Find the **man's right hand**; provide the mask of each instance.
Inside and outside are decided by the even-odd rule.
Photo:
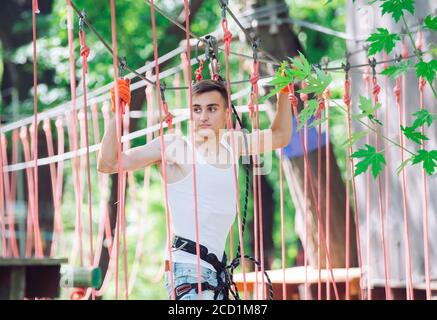
[[[131,98],[130,91],[130,80],[128,79],[124,79],[120,78],[122,79],[118,79],[118,89],[119,103],[119,107],[121,107],[121,109],[123,115],[125,111],[124,109],[124,105],[129,106]],[[111,94],[112,110],[115,114],[116,111],[115,94],[115,89],[113,86],[111,89]]]

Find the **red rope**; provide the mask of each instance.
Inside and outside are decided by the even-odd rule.
[[[3,177],[4,184],[4,195],[6,202],[5,206],[7,211],[8,220],[9,240],[9,246],[8,250],[7,255],[15,257],[19,257],[19,252],[17,242],[15,230],[14,205],[15,198],[15,194],[11,194],[16,186],[16,180],[14,177],[16,172],[11,172],[11,178],[12,182],[10,184],[9,175],[7,172],[3,172],[2,176],[0,179],[0,184]],[[8,166],[7,145],[7,140],[4,134],[1,134],[2,141],[0,143],[2,155],[1,153],[0,165],[4,166]],[[17,146],[16,141],[12,141],[12,164],[16,161]],[[17,138],[16,131],[13,131],[13,138],[11,139]],[[2,223],[6,222],[2,219]]]
[[[56,174],[56,167],[55,163],[51,163],[49,166],[50,169],[51,183],[53,199],[53,204],[55,209],[54,212],[54,221],[53,231],[54,229],[51,246],[50,256],[53,256],[54,251],[56,247],[56,241],[57,243],[56,234],[57,236],[56,230],[56,226],[57,214],[56,205],[57,201],[56,186],[57,179]],[[54,154],[53,140],[52,135],[50,121],[49,119],[45,119],[43,123],[43,129],[45,133],[46,137],[47,147],[48,156],[53,158]]]
[[[258,213],[260,204],[258,200],[258,179],[253,178],[252,181],[253,196],[254,216],[254,251],[255,260],[259,261],[260,252],[259,243],[259,217]],[[250,93],[248,108],[249,106],[249,114],[251,121],[251,132],[255,132],[253,131],[256,130],[256,120],[254,116],[256,111],[254,106],[255,100],[255,96],[253,87],[254,85],[253,83],[252,86],[251,95]],[[255,264],[255,284],[258,289],[259,284],[259,280],[258,275],[259,269],[257,264]],[[257,169],[254,162],[252,169],[252,173],[253,177],[257,177]],[[252,66],[253,69],[251,74],[256,73],[256,65],[255,60]],[[258,301],[258,291],[260,290],[255,290],[254,299]]]
[[[426,287],[426,294],[428,300],[432,299],[431,292],[430,269],[430,263],[429,232],[429,220],[428,203],[427,180],[427,176],[425,171],[423,168],[423,194],[422,198],[423,206],[423,230],[424,252],[425,275]],[[419,80],[420,107],[423,111],[424,107],[424,91],[426,84],[426,79],[421,77]],[[422,48],[422,44],[421,40],[422,34],[420,31],[418,35],[420,40],[418,44],[418,49],[421,50]],[[423,149],[425,149],[425,141],[422,141]],[[424,133],[424,124],[421,129],[423,135]]]
[[[282,267],[283,277],[282,288],[283,300],[287,300],[286,279],[285,281],[286,275],[286,270],[285,272],[286,264],[286,256],[285,239],[284,216],[284,205],[283,182],[283,172],[282,168],[283,160],[283,150],[281,147],[280,152],[279,164],[280,176],[280,201],[281,223],[281,251]]]
[[[352,147],[353,146],[349,145],[347,155],[347,163],[351,163],[347,168],[346,173],[349,174],[349,170],[352,174],[352,190],[354,202],[355,220],[356,231],[357,247],[358,256],[359,260],[360,274],[361,276],[363,273],[363,264],[362,259],[361,248],[359,214],[359,210],[357,200],[355,180],[355,173],[353,159],[351,156],[352,154]],[[343,100],[346,105],[347,109],[347,137],[350,142],[351,135],[351,101],[350,90],[351,86],[348,72],[346,78],[344,85],[344,96]],[[350,206],[349,201],[349,179],[346,179],[347,183],[346,184],[346,217],[349,217]],[[362,298],[362,292],[360,291],[361,300]],[[349,296],[347,291],[346,297],[348,298]],[[348,218],[345,219],[348,221]]]
[[[25,257],[31,257],[32,253],[32,245],[33,229],[32,231],[34,216],[34,182],[32,172],[34,171],[30,168],[26,168],[28,201],[27,227],[26,232],[26,244]],[[27,128],[23,126],[20,130],[20,137],[23,147],[24,158],[26,162],[31,161],[31,158],[29,145]]]
[[[114,54],[113,59],[115,102],[117,113],[116,117],[117,137],[118,176],[118,190],[117,219],[119,222],[116,229],[117,236],[116,249],[116,279],[115,298],[118,299],[118,272],[119,267],[118,263],[119,245],[119,240],[120,228],[125,215],[125,189],[123,188],[124,184],[125,174],[123,170],[122,155],[122,144],[121,140],[122,130],[122,110],[124,110],[124,103],[119,100],[120,98],[118,84],[118,63],[117,46],[116,25],[115,4],[115,0],[110,0],[111,18],[112,49]],[[127,257],[126,247],[123,251],[125,282],[125,298],[128,299],[128,280]],[[124,237],[126,233],[125,230],[122,230]]]
[[[55,225],[56,225],[56,229],[58,233],[61,244],[61,254],[64,255],[66,251],[65,248],[65,243],[63,240],[63,236],[64,232],[63,227],[61,211],[62,192],[63,186],[63,173],[64,165],[63,161],[58,162],[57,169],[57,178],[56,191],[57,201],[55,205],[55,209],[57,213],[55,217],[57,217]],[[57,137],[58,143],[57,154],[64,154],[64,134],[63,121],[62,117],[58,117],[55,123],[57,130]]]
[[[383,152],[386,160],[386,164],[384,172],[385,178],[385,184],[384,188],[385,196],[385,211],[386,225],[388,230],[390,230],[390,224],[391,226],[390,217],[390,201],[391,197],[390,184],[391,183],[389,175],[391,167],[390,162],[390,158],[389,145],[387,140],[384,140],[384,147],[385,147]],[[388,88],[388,77],[384,77],[385,101],[386,110],[385,113],[385,120],[384,131],[387,138],[389,135],[390,122],[389,111],[390,105],[389,101]],[[391,248],[391,232],[387,232],[386,239],[387,248]],[[388,60],[386,51],[384,49],[383,54],[383,60],[386,61]],[[387,259],[389,267],[391,265],[390,258],[390,254],[388,254]],[[385,70],[388,66],[388,63],[384,62],[383,67]]]
[[[334,276],[331,265],[331,258],[330,253],[326,245],[326,236],[322,227],[320,235],[322,239],[322,243],[327,254],[328,265],[329,273],[332,281],[333,279],[333,284],[335,296],[338,301],[339,298],[338,291]],[[290,84],[288,85],[289,93],[289,97],[291,101],[292,105],[293,112],[295,116],[298,125],[299,127],[299,122],[297,106],[297,99],[293,99],[294,93],[294,87]],[[312,172],[311,166],[309,162],[307,149],[304,142],[303,136],[301,131],[299,131],[300,138],[303,148],[304,160],[308,167],[309,172]],[[316,195],[315,193],[314,182],[312,178],[312,174],[309,174],[309,179],[311,190],[312,198],[314,203],[317,203]],[[321,221],[321,215],[317,205],[315,207],[316,211],[317,219]]]
[[[370,240],[371,242],[370,233],[370,212],[371,208],[370,199],[370,174],[368,171],[365,178],[366,184],[366,240],[367,244],[366,249],[367,271],[366,275],[367,279],[367,299],[370,300],[372,299],[371,280],[371,257]],[[367,67],[365,72],[363,75],[363,79],[365,83],[368,95],[369,96],[371,95],[370,88],[371,83],[370,76],[370,67]],[[370,131],[367,135],[366,143],[370,145]],[[368,125],[370,125],[370,121],[368,119]]]
[[[162,125],[162,107],[161,95],[158,93],[162,91],[161,90],[159,75],[158,51],[157,44],[157,38],[155,17],[154,2],[155,1],[151,0],[150,3],[152,22],[153,43],[154,51],[155,69],[156,79],[156,83],[158,94],[158,104],[160,124],[161,150],[162,172],[164,183],[163,185],[165,202],[165,208],[167,231],[167,248],[169,255],[170,263],[170,267],[171,293],[171,297],[173,301],[175,299],[174,286],[174,277],[173,273],[171,245],[170,232],[170,221],[168,200],[167,183],[166,161],[165,152],[164,135],[164,131]],[[200,287],[200,272],[199,247],[197,244],[198,268],[198,275],[199,289]],[[201,297],[201,291],[199,291],[199,297]],[[196,223],[197,226],[197,220]]]
[[[35,257],[43,257],[43,252],[40,231],[39,225],[38,202],[38,108],[37,81],[37,66],[36,37],[36,13],[39,13],[38,2],[37,0],[32,1],[32,23],[33,45],[33,75],[34,97],[34,130],[33,134],[34,144],[34,186],[35,190],[34,195],[34,219],[33,223],[34,227],[35,245]]]
[[[71,112],[71,121],[67,121],[67,125],[70,149],[75,152],[72,169],[73,171],[73,183],[75,195],[76,219],[79,223],[75,223],[75,232],[77,236],[75,240],[79,242],[79,250],[80,266],[83,266],[82,239],[82,204],[80,199],[81,197],[81,183],[79,158],[76,152],[78,149],[78,133],[77,124],[76,101],[76,82],[75,63],[73,43],[74,39],[73,34],[73,24],[71,0],[67,0],[67,22],[68,38],[70,73],[70,89],[72,105]]]
[[[223,38],[225,49],[226,81],[228,97],[228,105],[229,115],[227,121],[227,127],[231,134],[231,145],[233,150],[236,150],[235,145],[235,141],[233,131],[234,130],[231,117],[232,113],[230,80],[229,63],[230,43],[232,39],[232,35],[228,28],[227,20],[223,17],[222,22]],[[244,239],[242,234],[241,215],[237,170],[237,161],[234,161],[234,179],[236,190],[235,194],[237,201],[238,222],[239,230],[239,236],[241,255],[241,261],[243,277],[243,281],[244,299],[247,300],[247,289],[245,265]],[[260,187],[260,169],[258,166],[258,192],[260,220],[261,244],[261,258],[262,280],[263,285],[262,298],[263,300],[265,288],[264,283],[264,260],[263,245],[262,214],[262,207]],[[255,98],[256,112],[258,112],[258,101],[256,96]],[[259,130],[259,119],[257,119],[257,126]],[[260,139],[258,133],[258,145],[260,145]]]
[[[404,207],[404,237],[405,245],[404,249],[405,255],[405,266],[407,286],[406,285],[407,295],[407,299],[414,300],[414,292],[412,276],[412,266],[410,242],[409,224],[408,217],[408,205],[407,198],[408,192],[407,185],[406,168],[402,172],[403,205]],[[402,76],[401,79],[400,87],[402,91],[402,96],[401,105],[398,104],[399,112],[399,125],[405,126],[406,122],[405,116],[406,116],[407,89],[406,82],[406,76]],[[409,53],[406,45],[404,40],[402,43],[402,57],[407,57]],[[405,139],[401,131],[400,133],[400,143],[403,148],[405,145]],[[405,151],[401,148],[401,161],[405,161]]]
[[[325,167],[326,174],[326,178],[325,182],[326,184],[325,188],[326,196],[325,194],[326,204],[326,212],[325,214],[326,222],[325,229],[326,227],[327,247],[330,253],[331,250],[330,239],[331,238],[330,223],[330,195],[331,197],[330,188],[331,183],[330,176],[331,176],[330,171],[331,170],[330,163],[330,141],[329,118],[329,103],[326,109],[326,123],[325,145],[326,151],[326,169]],[[328,277],[326,285],[326,292],[327,300],[330,300],[331,293],[330,286],[330,281]],[[319,106],[319,113],[325,108],[325,102],[322,95],[320,95]],[[328,87],[325,93],[328,102],[330,97],[330,92]],[[345,283],[348,283],[347,279]]]
[[[90,51],[89,47],[86,44],[84,31],[80,29],[79,33],[80,47],[80,54],[82,58],[82,79],[83,87],[84,107],[85,133],[86,152],[87,172],[88,201],[89,220],[90,236],[90,264],[94,263],[93,262],[94,249],[93,248],[93,233],[92,204],[91,181],[90,166],[89,143],[88,121],[87,94],[87,88],[86,75],[88,71],[88,63],[87,61]]]
[[[387,260],[388,256],[388,249],[385,242],[384,211],[382,197],[382,193],[381,178],[379,175],[377,179],[378,183],[379,203],[379,208],[381,224],[381,236],[383,252],[384,266],[385,285],[385,289],[386,299],[389,300],[391,299],[390,276],[390,267]],[[372,81],[373,87],[372,89],[373,101],[375,105],[379,102],[379,94],[381,89],[377,82],[376,74],[373,74]],[[379,141],[378,129],[375,124],[376,137],[375,135],[376,141],[376,149],[378,149]],[[375,113],[375,119],[377,119],[377,110]]]

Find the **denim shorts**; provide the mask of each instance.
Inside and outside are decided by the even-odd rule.
[[[172,267],[173,267],[174,281],[174,289],[179,285],[189,283],[195,283],[197,288],[198,281],[197,264],[183,263],[177,262],[173,262]],[[201,282],[207,282],[213,286],[217,286],[217,275],[216,271],[206,267],[200,266],[201,278]],[[199,296],[194,287],[179,300],[199,300]],[[171,292],[172,288],[170,274],[170,270],[165,273],[165,279],[169,300],[171,300]],[[215,291],[211,290],[202,290],[202,300],[214,300]],[[217,299],[218,300],[223,300],[223,293],[219,293]],[[225,277],[223,273],[221,277],[224,282]]]

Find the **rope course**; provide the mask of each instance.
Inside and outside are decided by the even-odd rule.
[[[128,65],[128,58],[118,56],[115,0],[110,1],[111,23],[111,42],[105,40],[84,12],[71,0],[66,0],[70,85],[70,100],[43,112],[38,112],[38,100],[36,15],[39,11],[37,0],[32,0],[33,71],[33,115],[4,125],[0,124],[0,177],[1,257],[20,257],[16,230],[17,172],[24,171],[27,197],[24,256],[29,257],[68,255],[70,265],[98,267],[105,247],[109,256],[108,267],[100,287],[75,288],[70,291],[70,298],[86,300],[102,297],[115,282],[115,298],[120,299],[119,277],[122,269],[124,277],[124,299],[128,300],[138,275],[140,262],[144,258],[145,216],[139,216],[133,268],[128,264],[126,204],[135,198],[126,191],[128,185],[136,195],[139,191],[134,175],[123,168],[123,155],[134,139],[146,137],[148,143],[156,135],[160,136],[163,193],[172,301],[179,298],[174,280],[172,251],[181,239],[172,239],[168,186],[165,133],[181,133],[181,123],[193,124],[193,84],[204,79],[204,70],[208,69],[212,80],[222,80],[227,87],[229,115],[225,125],[230,133],[232,150],[236,150],[235,131],[242,131],[246,156],[244,193],[239,190],[238,163],[233,163],[233,181],[235,185],[237,242],[235,247],[232,233],[230,262],[225,261],[216,269],[218,283],[216,287],[205,286],[201,278],[201,260],[205,260],[199,234],[198,179],[196,160],[192,164],[193,180],[195,234],[191,253],[196,254],[197,282],[192,285],[201,300],[205,290],[213,290],[215,299],[222,292],[227,299],[241,300],[239,290],[243,291],[243,300],[279,298],[275,284],[281,283],[281,296],[284,301],[290,297],[286,256],[286,246],[284,176],[290,193],[297,182],[290,169],[290,161],[284,159],[283,149],[278,150],[279,172],[281,238],[281,272],[279,280],[266,267],[261,169],[261,155],[249,155],[249,146],[242,119],[245,113],[250,121],[250,134],[256,133],[257,145],[261,145],[260,112],[271,113],[270,102],[260,103],[260,87],[268,87],[276,74],[260,75],[260,63],[279,68],[282,62],[263,48],[259,38],[251,35],[249,29],[264,26],[291,24],[348,41],[363,42],[368,37],[357,37],[303,20],[280,17],[289,13],[287,5],[276,5],[257,8],[235,15],[227,0],[217,0],[221,10],[221,27],[212,34],[199,36],[190,31],[190,13],[188,0],[184,0],[185,26],[150,0],[143,1],[150,7],[151,29],[153,36],[153,61],[135,69]],[[301,120],[300,114],[311,109],[310,96],[302,91],[308,84],[295,80],[284,87],[280,92],[287,95],[292,114],[297,126],[304,128],[296,133],[302,150],[303,172],[303,194],[293,196],[297,208],[303,215],[303,236],[304,300],[311,299],[310,285],[317,283],[317,299],[351,299],[351,237],[356,239],[360,286],[358,299],[372,299],[371,276],[373,258],[370,246],[371,192],[370,173],[365,178],[365,212],[361,212],[367,223],[366,235],[361,235],[357,189],[352,144],[345,148],[346,183],[345,224],[345,280],[339,275],[333,259],[334,255],[331,200],[335,192],[332,188],[330,121],[333,104],[344,107],[346,140],[352,141],[352,72],[362,72],[369,98],[376,106],[380,101],[380,94],[385,90],[387,107],[389,93],[394,95],[400,127],[406,126],[407,85],[405,76],[397,78],[393,92],[388,93],[388,77],[377,73],[375,68],[415,58],[404,45],[400,55],[390,58],[385,53],[381,60],[371,59],[364,63],[350,65],[350,56],[369,51],[367,45],[334,61],[325,60],[310,65],[313,71],[345,73],[343,95],[339,101],[331,98],[332,85],[315,97],[317,104],[316,120],[321,120],[317,126],[317,170],[310,158],[309,137],[310,124]],[[115,226],[111,226],[108,204],[109,177],[99,173],[94,181],[91,154],[101,149],[100,118],[106,130],[110,125],[110,101],[115,118],[117,146],[117,190]],[[113,57],[113,82],[93,90],[88,90],[87,75],[93,71],[88,58],[92,49],[86,45],[86,30],[90,31]],[[385,298],[393,299],[391,283],[390,238],[386,231],[389,219],[391,186],[377,177],[377,185],[381,243],[384,261]],[[49,165],[50,187],[53,197],[53,235],[50,248],[45,250],[40,224],[39,167]],[[408,202],[409,193],[404,169],[401,179],[404,228],[403,232],[407,299],[415,299],[412,266]],[[157,12],[186,33],[185,43],[162,56],[158,56]],[[422,170],[423,233],[426,299],[432,299],[427,174]],[[62,206],[66,175],[71,166],[74,197],[74,236],[69,251]],[[378,151],[382,141],[400,146],[400,158],[404,163],[407,148],[400,128],[398,143],[378,130],[378,123],[358,121],[369,129],[366,135],[368,145],[372,134]],[[252,171],[254,257],[247,254],[244,239],[250,193],[249,178]],[[249,77],[237,80],[231,79],[230,58],[250,61]],[[231,21],[244,35],[252,55],[231,51],[236,30],[231,27]],[[147,111],[129,110],[131,93],[136,90],[146,90]],[[310,236],[317,240],[317,271],[313,279],[308,257]],[[81,55],[82,96],[77,96],[75,61]],[[147,127],[129,133],[129,121],[133,118],[147,118]],[[74,53],[73,10],[78,18],[80,53]],[[38,131],[41,122],[48,156],[39,158]],[[420,109],[424,109],[426,79],[420,78],[418,86]],[[151,170],[147,167],[144,171],[143,186],[148,198],[150,192]],[[417,50],[425,54],[421,27],[414,31],[417,36]],[[163,70],[162,64],[179,56],[182,61],[176,66]],[[168,92],[175,94],[179,107],[169,108]],[[325,134],[325,169],[322,158],[322,130]],[[309,224],[317,225],[317,235],[310,235]],[[83,207],[86,197],[88,220],[83,219]],[[91,193],[94,188],[100,188],[100,200]],[[194,129],[190,126],[191,145],[195,145]],[[148,200],[142,199],[142,207],[148,213]],[[173,86],[167,86],[164,81],[174,76]],[[185,107],[180,96],[183,90],[187,93]],[[363,239],[368,243],[365,254],[361,253]],[[247,271],[250,262],[254,267],[252,287],[252,273]],[[233,105],[247,96],[247,104]],[[242,88],[232,94],[231,86]],[[24,160],[18,157],[20,144]],[[181,85],[180,76],[185,76],[185,84]],[[260,288],[251,295],[251,287]],[[224,60],[224,70],[221,70],[220,60]],[[67,134],[69,150],[64,145]],[[192,147],[193,160],[198,156]],[[355,224],[355,235],[351,229],[351,223]],[[242,274],[233,275],[238,267]],[[425,127],[423,123],[420,129],[423,136]],[[344,295],[340,286],[345,281]],[[120,252],[124,257],[120,268]],[[377,82],[385,80],[382,88]],[[415,30],[421,23],[410,27]],[[8,157],[8,144],[12,153]],[[322,281],[326,286],[323,294]]]

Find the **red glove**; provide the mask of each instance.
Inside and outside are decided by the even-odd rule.
[[[118,87],[119,105],[122,109],[122,113],[123,115],[125,111],[123,105],[129,105],[130,103],[131,98],[130,91],[130,80],[128,79],[124,79],[120,78],[122,79],[118,79]],[[111,89],[111,94],[112,110],[115,114],[116,111],[115,94],[115,89],[113,86]]]

